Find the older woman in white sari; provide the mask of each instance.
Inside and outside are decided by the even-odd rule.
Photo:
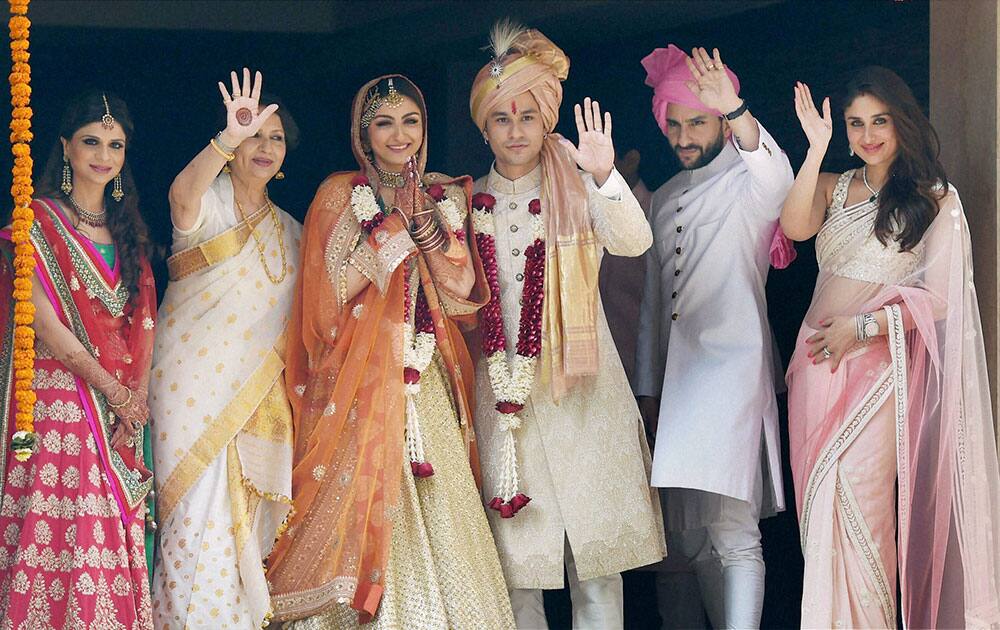
[[[160,311],[163,323],[157,332],[150,390],[160,529],[159,557],[155,569],[153,593],[154,618],[158,628],[259,628],[270,615],[270,601],[262,564],[291,506],[291,413],[284,391],[282,338],[291,303],[301,226],[268,198],[267,184],[279,174],[287,149],[295,145],[297,131],[291,118],[273,99],[260,97],[261,73],[251,83],[249,70],[244,69],[242,87],[234,71],[231,93],[220,83],[228,124],[177,176],[170,190],[171,217],[174,228],[173,254],[168,261],[170,279]]]
[[[897,627],[897,607],[905,628],[1000,626],[1000,508],[998,465],[982,333],[972,271],[969,230],[959,196],[937,159],[937,137],[905,83],[888,69],[863,69],[848,85],[844,113],[851,150],[863,160],[863,166],[840,175],[818,172],[833,128],[828,98],[819,114],[806,85],[796,85],[796,110],[811,147],[783,208],[781,223],[786,234],[797,241],[815,236],[820,276],[788,370],[790,450],[805,563],[802,627]]]

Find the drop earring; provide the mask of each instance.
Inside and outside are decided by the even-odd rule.
[[[111,194],[112,198],[117,202],[120,203],[124,197],[124,193],[122,189],[122,179],[120,171],[113,180],[113,190]]]
[[[854,157],[855,156],[855,152],[852,146],[849,149],[849,155],[850,157]]]
[[[62,172],[62,180],[60,188],[65,195],[69,195],[72,191],[73,188],[72,183],[72,174],[68,159],[64,154],[63,157],[64,164]]]
[[[484,142],[485,145],[489,145],[489,141],[487,136],[484,134],[483,138]]]

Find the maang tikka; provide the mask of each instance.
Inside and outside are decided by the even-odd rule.
[[[395,89],[393,77],[387,80],[387,93],[385,97],[381,96],[377,85],[373,86],[368,93],[366,97],[364,112],[361,118],[361,127],[366,128],[370,125],[378,110],[383,104],[390,108],[396,108],[403,104],[403,96]]]
[[[105,114],[102,116],[101,121],[102,126],[106,129],[112,129],[116,121],[112,114],[111,115],[109,104],[106,95],[102,94],[102,97],[105,108]]]

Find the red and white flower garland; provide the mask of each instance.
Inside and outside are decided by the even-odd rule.
[[[479,312],[483,353],[487,360],[488,372],[496,403],[497,417],[500,429],[504,432],[497,493],[487,506],[500,512],[501,518],[511,518],[532,499],[520,492],[514,431],[520,427],[521,421],[517,414],[522,410],[532,389],[541,348],[542,307],[544,298],[545,230],[538,198],[529,203],[534,241],[524,251],[523,285],[516,352],[509,365],[497,265],[494,221],[492,213],[496,202],[494,196],[480,192],[473,197],[472,223],[492,298]]]
[[[419,478],[428,477],[434,474],[433,466],[425,458],[415,399],[419,393],[421,373],[426,370],[433,357],[436,346],[433,321],[423,289],[418,280],[416,288],[411,287],[410,277],[412,269],[404,261],[404,311],[403,352],[404,365],[403,376],[406,399],[406,443],[412,474]],[[352,179],[351,207],[364,232],[368,235],[386,219],[380,203],[367,177],[360,174]]]

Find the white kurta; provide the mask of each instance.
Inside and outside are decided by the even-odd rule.
[[[501,519],[496,511],[487,509],[509,589],[562,588],[564,572],[564,540],[568,540],[581,581],[660,561],[666,552],[657,496],[649,484],[649,453],[640,416],[600,304],[598,308],[599,372],[582,380],[556,404],[539,372],[521,416],[522,426],[516,432],[521,491],[532,497],[532,502],[512,519]],[[528,202],[541,196],[542,166],[512,182],[494,171],[477,181],[474,190],[489,192],[497,201],[494,213],[499,281],[507,340],[517,339],[525,248],[533,242]],[[608,251],[620,255],[641,256],[653,238],[643,212],[620,175],[616,171],[600,190],[589,175],[584,175],[596,238]],[[496,427],[495,402],[485,360],[477,360],[475,422],[487,499],[498,485],[495,474],[503,435]]]
[[[756,473],[761,464],[761,435],[764,439],[767,459],[764,503],[784,510],[771,334],[767,318],[765,284],[769,267],[769,248],[781,206],[794,178],[789,162],[772,137],[761,126],[759,148],[749,153],[728,142],[721,153],[705,167],[678,173],[653,194],[651,220],[656,242],[647,254],[647,270],[642,304],[634,388],[637,395],[661,398],[652,477],[654,487],[700,489],[750,502]]]

